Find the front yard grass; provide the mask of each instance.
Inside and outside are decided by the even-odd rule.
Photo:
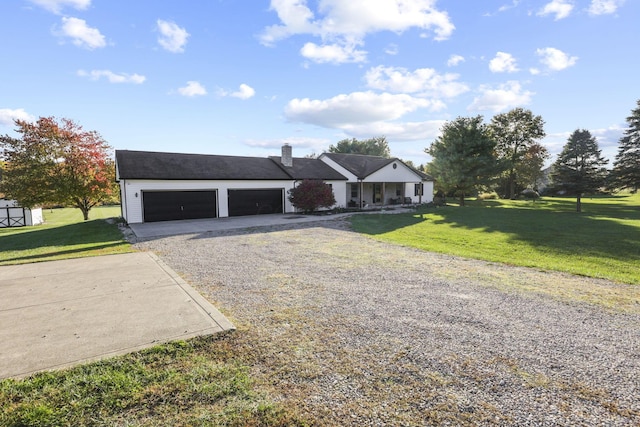
[[[260,365],[265,354],[272,354],[278,365],[287,362],[279,359],[288,352],[297,353],[294,341],[270,340],[266,345],[256,330],[242,329],[234,332],[170,343],[130,354],[61,371],[45,372],[20,380],[0,380],[0,426],[37,425],[41,426],[78,425],[301,426],[314,425],[316,420],[308,420],[298,414],[298,408],[274,402],[269,394],[272,372],[250,374],[252,366]],[[510,264],[556,270],[636,284],[640,283],[640,195],[585,199],[582,214],[575,214],[572,199],[546,199],[537,202],[511,201],[472,202],[466,207],[423,208],[414,214],[381,215],[375,214],[353,216],[352,222],[354,229],[378,239],[421,249]],[[20,229],[0,230],[0,264],[40,261],[70,257],[126,252],[131,250],[114,225],[100,219],[84,222],[74,210],[45,211],[47,225]],[[120,214],[107,210],[92,210],[92,218],[108,218]],[[437,415],[456,414],[456,408],[444,407]],[[286,324],[297,323],[286,317]]]
[[[632,284],[640,284],[640,194],[624,195],[583,198],[583,213],[575,213],[575,198],[547,198],[537,201],[514,201],[506,200],[468,201],[465,207],[454,205],[436,208],[420,208],[416,213],[391,215],[378,214],[358,215],[351,218],[354,231],[366,234],[380,240],[429,251],[513,265],[556,271]]]
[[[115,222],[120,215],[120,206],[104,206],[93,208],[90,212],[90,221],[83,221],[80,210],[68,208],[60,209],[43,209],[45,223],[37,226],[10,228],[0,228],[0,265],[22,264],[34,262],[132,252],[131,245],[125,241]]]
[[[249,346],[241,348],[242,335],[227,333],[170,343],[126,355],[65,370],[41,373],[22,380],[5,379],[0,381],[0,425],[5,426],[196,426],[302,426],[309,425],[292,411],[271,402],[268,397],[256,391],[242,354],[251,354]]]
[[[0,379],[0,426],[81,426],[125,425],[244,426],[302,426],[309,425],[292,410],[272,402],[267,395],[257,392],[246,355],[251,355],[255,337],[239,333],[227,333],[164,344],[145,350],[64,370],[39,373],[24,379]],[[0,229],[0,265],[4,265],[131,252],[133,248],[124,239],[116,224],[121,209],[117,206],[91,209],[89,221],[84,221],[78,209],[56,209],[43,211],[46,223],[40,226]]]

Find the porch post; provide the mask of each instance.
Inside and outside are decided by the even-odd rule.
[[[384,182],[382,182],[381,197],[381,203],[383,207],[385,204],[385,200],[386,200],[385,196],[386,190],[386,183]]]

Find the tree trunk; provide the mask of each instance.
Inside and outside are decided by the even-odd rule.
[[[577,201],[576,208],[578,213],[581,213],[581,194],[578,194],[577,197]]]
[[[515,199],[515,173],[512,171],[509,176],[509,199],[511,200]]]
[[[462,193],[461,191],[460,196],[459,202],[460,206],[465,206],[465,195],[463,191]]]
[[[82,211],[84,221],[87,221],[89,218],[89,212],[90,208],[88,208],[85,206],[81,207],[80,206],[80,210]]]

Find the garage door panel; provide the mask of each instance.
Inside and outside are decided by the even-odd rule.
[[[255,215],[277,213],[283,213],[283,189],[243,189],[241,190],[228,190],[228,196],[229,216],[238,216]]]
[[[217,199],[215,191],[192,190],[194,191],[143,191],[144,222],[150,222],[188,219],[211,218],[216,218]]]

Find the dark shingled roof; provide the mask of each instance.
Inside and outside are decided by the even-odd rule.
[[[433,180],[428,175],[409,166],[397,158],[386,158],[378,156],[344,153],[324,153],[323,155],[329,158],[352,173],[359,179],[363,179],[393,162],[399,162],[405,165],[424,180]]]
[[[324,155],[339,164],[360,179],[364,179],[368,176],[387,165],[397,160],[398,159],[393,159],[376,156],[356,154],[334,153],[324,153]]]
[[[281,162],[281,157],[273,156],[269,158],[271,159],[290,175],[293,179],[298,180],[310,179],[313,180],[347,180],[347,178],[322,161],[317,159],[307,158],[293,158],[292,167],[285,167]]]
[[[120,150],[116,150],[116,160],[120,179],[152,179],[175,180],[291,180],[290,176],[272,160],[267,158],[230,156],[155,152]]]

